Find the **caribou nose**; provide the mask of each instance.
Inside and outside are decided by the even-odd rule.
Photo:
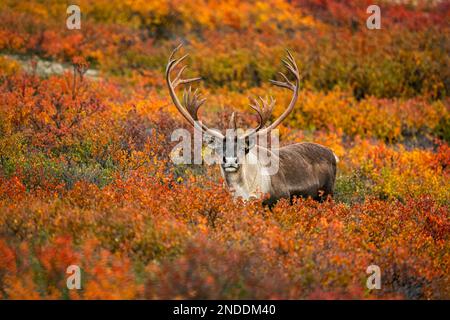
[[[233,166],[238,164],[238,159],[234,157],[225,157],[225,165],[228,165]]]
[[[239,167],[237,158],[233,157],[226,157],[224,158],[223,169],[227,172],[235,172]]]

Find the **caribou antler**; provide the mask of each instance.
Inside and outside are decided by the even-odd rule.
[[[280,72],[279,73],[284,79],[285,81],[270,80],[271,83],[277,86],[289,89],[289,90],[293,91],[293,95],[289,104],[287,108],[278,119],[277,119],[268,127],[260,131],[259,134],[265,134],[269,132],[278,126],[290,113],[293,109],[298,98],[299,89],[300,83],[300,76],[298,68],[296,63],[292,55],[289,50],[285,50],[287,51],[287,58],[282,60],[287,69],[288,69],[295,78],[295,84],[289,81],[287,77],[284,73]]]
[[[183,66],[178,72],[174,80],[171,79],[171,73],[177,65],[185,59],[189,55],[187,54],[178,59],[174,58],[175,53],[181,48],[182,44],[179,44],[172,52],[169,58],[165,73],[170,95],[177,109],[188,122],[193,126],[213,136],[223,139],[223,135],[215,130],[211,130],[206,126],[200,122],[197,122],[198,118],[197,112],[200,107],[205,101],[205,99],[200,99],[197,89],[193,94],[189,86],[189,90],[184,92],[183,98],[185,106],[182,105],[175,92],[176,87],[181,84],[186,84],[201,80],[201,77],[199,77],[188,79],[183,79],[182,75],[187,66]]]
[[[253,102],[250,105],[258,114],[260,120],[258,127],[250,132],[246,136],[256,133],[262,135],[266,134],[278,126],[290,113],[293,109],[298,98],[300,79],[299,71],[296,63],[291,53],[287,49],[287,57],[282,60],[287,69],[295,76],[295,83],[292,83],[284,73],[280,72],[278,73],[285,81],[270,80],[271,83],[277,86],[289,89],[289,90],[293,91],[293,95],[287,108],[278,119],[277,119],[269,126],[263,129],[262,129],[269,118],[275,104],[275,100],[271,97],[266,97],[266,99],[259,97],[263,106],[254,98],[249,99]]]
[[[174,49],[169,58],[166,70],[166,79],[171,97],[177,109],[188,122],[193,126],[213,136],[223,139],[225,137],[216,130],[211,130],[205,125],[198,121],[198,110],[204,103],[206,99],[202,98],[196,89],[193,93],[191,87],[184,91],[183,97],[184,107],[180,102],[174,90],[181,84],[187,84],[201,80],[201,77],[186,79],[182,79],[182,75],[188,66],[181,67],[173,81],[171,78],[171,73],[175,68],[179,64],[189,55],[187,54],[178,59],[174,58],[175,53],[181,48],[182,43]],[[280,117],[267,127],[263,127],[268,121],[276,101],[271,97],[266,97],[266,99],[259,97],[260,102],[256,99],[250,98],[251,103],[250,107],[256,111],[259,118],[259,125],[249,133],[246,136],[256,133],[260,135],[266,134],[278,126],[290,113],[293,109],[298,98],[300,79],[299,71],[296,63],[291,53],[287,49],[287,54],[286,58],[282,60],[287,69],[295,78],[295,83],[291,82],[285,74],[281,72],[278,73],[285,81],[270,80],[271,83],[277,86],[285,88],[292,91],[293,95],[287,109],[282,113]]]

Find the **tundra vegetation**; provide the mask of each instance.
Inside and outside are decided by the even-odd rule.
[[[365,0],[168,1],[78,0],[82,15],[81,30],[65,29],[67,1],[25,1],[3,0],[0,5],[0,211],[0,296],[5,299],[159,299],[367,298],[450,299],[450,198],[449,33],[448,19],[450,7],[447,1],[402,3],[381,0],[382,30],[366,29],[367,8],[371,3]],[[290,116],[279,126],[281,143],[316,142],[332,149],[340,159],[333,198],[321,203],[309,199],[281,200],[270,210],[258,200],[235,201],[225,188],[217,166],[175,165],[170,160],[172,131],[182,126],[191,131],[171,102],[164,77],[168,54],[181,41],[191,54],[186,77],[204,76],[200,88],[209,101],[201,111],[203,119],[214,128],[226,128],[232,111],[239,112],[237,127],[256,127],[257,120],[248,105],[248,96],[273,95],[281,105],[288,106],[292,93],[267,85],[284,66],[279,61],[288,47],[295,55],[302,78],[298,101]],[[72,66],[63,74],[41,74],[35,67],[39,58]],[[81,290],[68,290],[66,268],[73,264],[82,267]],[[380,266],[382,281],[380,290],[368,290],[366,268],[373,264]],[[99,76],[93,79],[88,76],[87,69],[99,70]],[[272,120],[280,117],[283,107],[274,108]],[[27,65],[11,59],[18,55]]]

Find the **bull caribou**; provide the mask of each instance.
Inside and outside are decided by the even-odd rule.
[[[300,82],[300,77],[297,65],[291,53],[287,50],[287,58],[282,60],[285,66],[295,79],[293,84],[284,73],[278,72],[284,81],[269,80],[272,84],[292,91],[292,97],[288,106],[282,114],[269,125],[265,126],[276,102],[272,97],[268,98],[250,99],[250,106],[257,114],[259,122],[257,127],[240,135],[236,126],[235,113],[232,114],[229,128],[225,136],[218,130],[209,128],[198,119],[198,111],[206,99],[202,98],[197,90],[185,89],[181,103],[175,90],[180,84],[186,84],[201,80],[200,77],[183,80],[182,75],[187,66],[181,67],[172,81],[171,72],[189,55],[187,54],[178,59],[174,57],[181,44],[170,54],[165,74],[169,92],[175,106],[180,113],[190,124],[203,133],[209,146],[220,160],[221,173],[227,186],[235,198],[240,197],[244,199],[258,198],[265,194],[269,197],[263,201],[270,205],[282,198],[292,199],[296,197],[310,197],[320,201],[333,194],[333,189],[335,184],[337,157],[329,148],[315,143],[298,143],[271,150],[256,143],[255,137],[266,136],[280,124],[291,113],[298,99]],[[268,174],[267,162],[260,161],[259,154],[268,153],[272,161],[278,161],[278,170]],[[237,146],[243,146],[243,152],[237,152]]]

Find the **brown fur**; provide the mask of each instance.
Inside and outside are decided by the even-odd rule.
[[[323,200],[329,195],[333,195],[334,186],[336,174],[336,158],[333,152],[328,148],[318,144],[312,143],[299,143],[286,146],[279,149],[279,155],[280,161],[278,173],[271,177],[271,187],[270,198],[266,202],[270,204],[275,202],[281,198],[306,197],[310,197],[316,200]]]

